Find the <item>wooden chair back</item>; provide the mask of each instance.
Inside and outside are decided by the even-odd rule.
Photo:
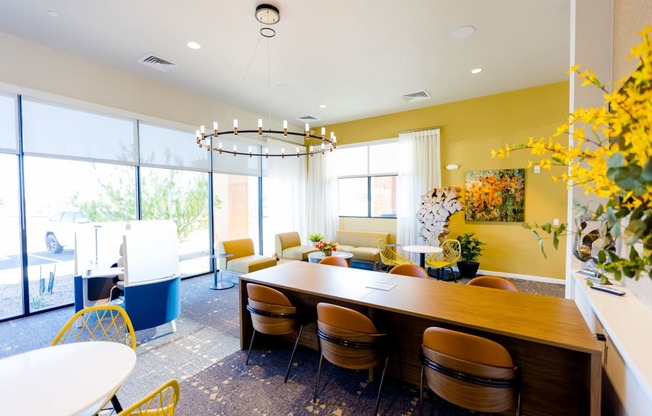
[[[336,256],[328,256],[323,259],[319,261],[319,264],[323,264],[336,266],[345,267],[349,267],[349,265],[346,259],[342,257]]]
[[[428,278],[427,271],[422,267],[416,264],[401,264],[392,268],[389,272],[391,274],[396,274],[414,277],[421,278]]]
[[[357,311],[328,303],[319,303],[317,307],[318,325],[318,334],[322,355],[332,364],[349,369],[368,369],[377,367],[383,364],[385,357],[382,345],[386,336],[379,333],[371,320]]]
[[[248,301],[247,310],[251,313],[252,324],[255,330],[262,333],[270,335],[283,335],[292,333],[296,325],[296,309],[285,295],[278,290],[265,286],[252,283],[247,284]]]
[[[512,282],[506,279],[500,277],[494,276],[478,276],[468,282],[467,285],[475,286],[479,286],[498,289],[519,292],[518,287]]]
[[[482,412],[502,412],[514,407],[519,414],[520,400],[519,373],[508,351],[498,343],[485,338],[437,327],[430,327],[423,333],[422,357],[423,361],[422,372],[426,385],[441,398],[464,408]]]

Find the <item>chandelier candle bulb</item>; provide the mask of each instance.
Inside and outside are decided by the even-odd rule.
[[[296,144],[296,157],[311,156],[320,152],[324,154],[327,147],[331,153],[336,147],[335,138],[333,132],[327,137],[327,127],[317,127],[310,130],[310,124],[306,122],[312,119],[308,117],[302,117],[295,120],[304,123],[304,131],[296,123],[289,127],[289,120],[280,118],[277,120],[282,120],[282,129],[274,128],[270,112],[267,129],[263,125],[264,116],[260,114],[256,117],[257,127],[247,126],[250,122],[246,120],[243,129],[239,131],[239,121],[236,117],[232,119],[233,129],[225,128],[223,123],[221,132],[216,117],[212,121],[212,131],[208,123],[208,132],[206,125],[198,125],[196,132],[196,144],[201,148],[235,156],[264,157],[285,157],[285,151],[278,152],[265,147],[275,140],[284,143]],[[268,5],[261,5],[256,8],[256,19],[265,25],[271,25],[278,22],[280,16],[277,9]],[[260,35],[267,40],[273,39],[276,33],[273,29],[266,27],[260,30]],[[269,19],[263,12],[269,9],[275,10],[274,19]],[[232,136],[223,149],[220,139],[225,136]],[[300,136],[304,141],[287,140],[291,135],[298,140]],[[261,142],[259,146],[247,146],[254,141]],[[240,140],[240,136],[246,136],[244,142]],[[291,147],[287,156],[292,156]],[[268,76],[270,74],[268,57]],[[236,144],[243,150],[238,151]],[[240,113],[232,113],[237,117]],[[321,137],[318,133],[321,128]]]
[[[283,159],[285,155],[285,151],[283,147],[281,150],[281,156]]]

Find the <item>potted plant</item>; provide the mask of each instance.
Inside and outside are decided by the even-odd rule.
[[[475,237],[475,233],[465,233],[462,235],[457,237],[457,239],[460,243],[460,259],[457,263],[458,269],[460,274],[460,278],[474,278],[479,268],[478,258],[481,254],[483,250],[481,246],[485,244]]]
[[[308,237],[309,241],[310,241],[315,245],[319,242],[324,238],[322,234],[318,233],[310,233]]]

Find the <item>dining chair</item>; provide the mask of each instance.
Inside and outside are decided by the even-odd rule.
[[[402,264],[394,267],[387,273],[392,274],[396,274],[414,277],[423,278],[429,278],[426,270],[422,267],[416,264]]]
[[[317,303],[317,332],[319,343],[320,357],[316,384],[312,401],[316,402],[320,382],[322,365],[324,358],[332,364],[345,369],[361,370],[365,369],[370,370],[383,366],[373,416],[377,414],[386,370],[389,357],[389,340],[387,335],[378,332],[375,325],[369,318],[357,311],[340,306],[327,303]]]
[[[122,308],[115,305],[106,304],[104,305],[94,306],[85,308],[74,314],[64,325],[52,341],[51,346],[73,342],[103,341],[118,342],[126,345],[132,348],[136,352],[137,348],[134,328],[127,312]],[[110,400],[116,412],[120,412],[122,408],[116,395],[113,395],[102,407]]]
[[[421,350],[420,401],[420,412],[423,416],[423,396],[424,384],[442,399],[461,407],[475,411],[495,413],[515,408],[515,414],[520,415],[520,371],[514,364],[510,353],[501,345],[489,339],[439,327],[429,327],[424,331]]]
[[[171,379],[164,383],[156,389],[127,408],[117,414],[117,416],[173,416],[176,408],[180,393],[179,382],[175,379]]]
[[[382,263],[389,269],[401,264],[410,264],[412,263],[410,259],[406,257],[399,255],[393,248],[388,245],[386,241],[382,239],[378,239],[377,244],[379,251]]]
[[[460,242],[455,239],[445,239],[440,245],[442,251],[431,254],[425,260],[425,266],[429,269],[435,269],[437,279],[440,279],[441,275],[441,271],[447,268],[450,269],[451,275],[454,281],[457,282],[454,272],[453,267],[460,258],[461,250]]]
[[[498,289],[519,292],[518,287],[512,282],[506,279],[500,277],[494,276],[479,276],[470,280],[466,285],[475,286],[479,286]]]
[[[285,335],[293,333],[298,321],[300,324],[300,328],[293,347],[284,380],[284,384],[287,382],[292,364],[293,358],[301,337],[305,321],[297,319],[297,310],[283,293],[275,289],[265,286],[252,283],[248,283],[246,287],[248,296],[248,304],[246,308],[250,313],[252,321],[253,330],[248,350],[245,364],[248,365],[255,336],[257,332],[269,335]]]
[[[345,258],[337,256],[328,256],[319,261],[319,264],[323,264],[336,266],[345,267],[349,267],[348,261]]]

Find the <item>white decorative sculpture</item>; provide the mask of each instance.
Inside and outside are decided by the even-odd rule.
[[[450,215],[463,209],[459,194],[461,187],[443,187],[434,189],[421,196],[420,208],[417,214],[417,218],[422,225],[420,232],[428,245],[439,246],[449,232],[448,228]]]

